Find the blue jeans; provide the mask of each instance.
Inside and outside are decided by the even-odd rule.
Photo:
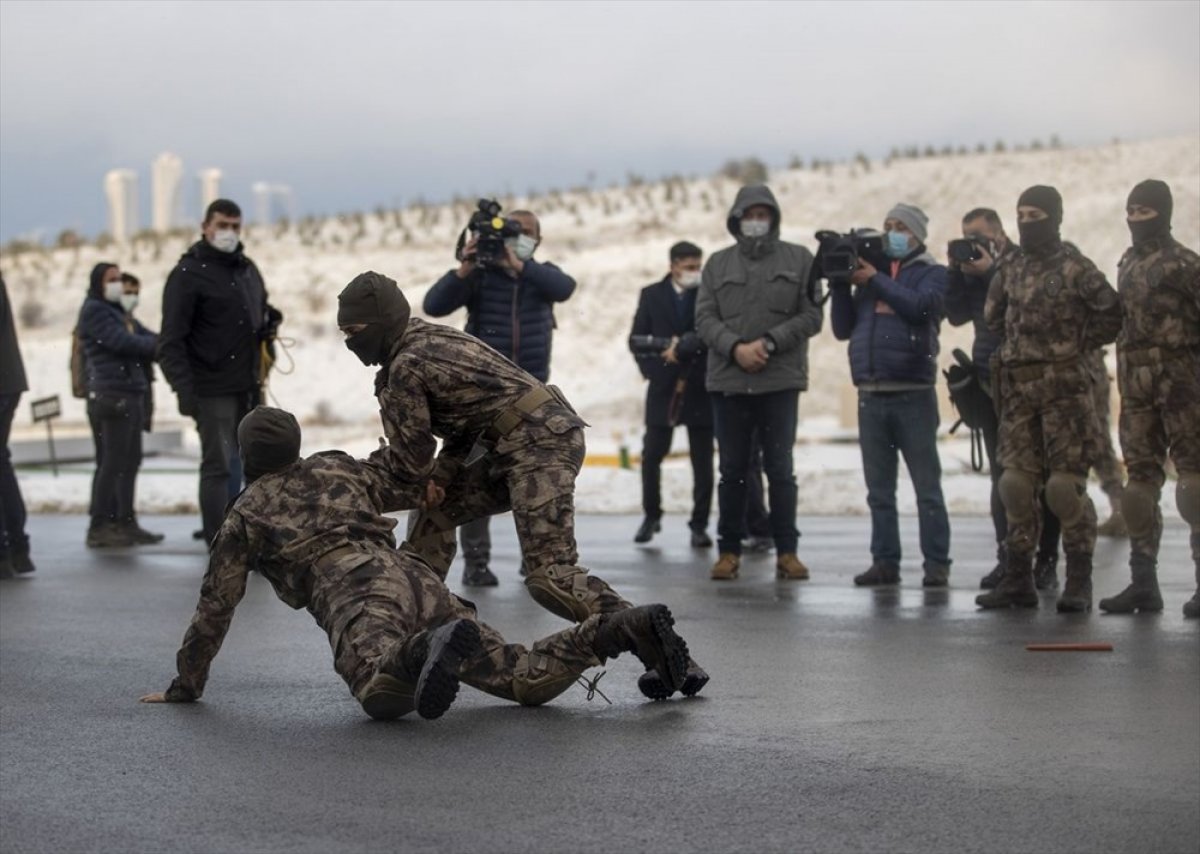
[[[748,474],[750,469],[753,439],[756,429],[762,446],[763,469],[767,477],[770,528],[777,554],[795,553],[799,536],[795,523],[797,492],[793,464],[799,390],[784,391],[757,395],[713,395],[720,460],[720,480],[718,488],[718,548],[721,553],[740,554],[745,531]]]
[[[950,528],[940,483],[941,470],[936,441],[939,419],[935,389],[927,389],[899,392],[859,392],[859,438],[872,521],[871,553],[874,561],[900,562],[901,550],[896,503],[898,452],[903,455],[917,497],[920,543],[925,564],[949,564]]]

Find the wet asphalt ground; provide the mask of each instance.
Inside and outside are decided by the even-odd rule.
[[[599,685],[612,704],[574,688],[545,708],[523,709],[466,689],[440,721],[370,722],[333,672],[328,644],[308,615],[285,607],[254,577],[199,704],[187,706],[141,706],[139,695],[168,686],[178,643],[195,604],[205,559],[186,516],[142,520],[169,535],[163,545],[105,553],[85,550],[83,518],[43,516],[29,520],[38,569],[33,577],[0,583],[0,852],[652,851],[909,852],[1194,852],[1200,849],[1200,622],[1183,620],[1180,609],[1194,588],[1185,528],[1169,520],[1162,553],[1164,614],[1130,617],[1056,615],[1050,595],[1037,612],[976,613],[973,599],[993,556],[989,520],[954,518],[954,568],[949,591],[922,591],[914,519],[902,519],[908,560],[900,589],[856,590],[849,579],[866,566],[867,518],[804,519],[800,554],[814,572],[811,582],[776,582],[770,556],[745,558],[741,580],[719,584],[706,579],[713,553],[689,550],[684,517],[670,518],[650,548],[631,544],[636,517],[581,517],[578,528],[583,561],[634,602],[666,602],[712,682],[699,698],[650,704],[636,692],[637,663],[626,655],[611,663]],[[563,627],[561,621],[534,605],[518,582],[516,538],[507,517],[492,523],[500,588],[467,591],[483,618],[522,643]],[[1097,599],[1125,586],[1127,545],[1103,539],[1097,549]],[[1112,642],[1111,653],[1033,653],[1029,642]]]

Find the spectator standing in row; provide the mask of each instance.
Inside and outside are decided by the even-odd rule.
[[[34,571],[35,567],[30,558],[30,542],[25,530],[26,512],[24,503],[11,461],[9,442],[13,420],[22,393],[29,389],[18,344],[12,307],[5,282],[0,275],[0,578],[9,578]]]
[[[669,250],[670,271],[665,278],[642,289],[631,333],[631,344],[639,369],[648,382],[645,410],[645,432],[641,466],[644,519],[633,540],[646,544],[661,528],[661,465],[671,447],[675,426],[686,425],[693,478],[693,508],[689,523],[691,547],[707,548],[713,545],[706,531],[710,512],[713,488],[713,425],[711,397],[705,387],[706,347],[695,331],[695,303],[701,276],[702,250],[690,242],[679,242]],[[637,338],[670,339],[670,345],[660,352],[648,352],[638,346]]]

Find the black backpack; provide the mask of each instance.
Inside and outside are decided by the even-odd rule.
[[[977,472],[982,471],[984,458],[982,428],[994,411],[992,398],[980,379],[978,368],[967,354],[956,348],[952,354],[956,362],[943,372],[948,384],[950,399],[960,417],[949,430],[953,435],[961,424],[970,430],[972,469]]]

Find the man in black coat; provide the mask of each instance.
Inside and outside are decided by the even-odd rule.
[[[669,250],[670,272],[664,279],[642,289],[629,343],[643,376],[649,381],[645,412],[646,429],[642,457],[642,474],[644,519],[633,541],[646,544],[661,528],[661,464],[670,449],[675,426],[686,425],[693,476],[693,510],[689,524],[692,547],[707,548],[713,544],[706,532],[713,494],[713,426],[712,403],[705,386],[706,348],[695,332],[695,304],[701,274],[702,250],[693,244],[680,241]]]
[[[194,418],[202,442],[199,495],[205,542],[211,542],[222,523],[227,502],[238,493],[230,485],[230,467],[237,457],[236,425],[257,403],[266,366],[263,352],[268,352],[282,315],[268,303],[264,281],[256,265],[244,254],[240,236],[242,222],[241,209],[232,201],[220,198],[208,206],[202,226],[202,239],[191,246],[168,277],[163,294],[163,312],[158,359],[163,372],[177,396],[180,414]]]
[[[25,531],[26,509],[12,465],[8,444],[12,422],[22,393],[29,389],[18,345],[12,308],[4,280],[0,276],[0,578],[10,578],[19,573],[33,572],[35,568],[29,557],[29,539]]]

